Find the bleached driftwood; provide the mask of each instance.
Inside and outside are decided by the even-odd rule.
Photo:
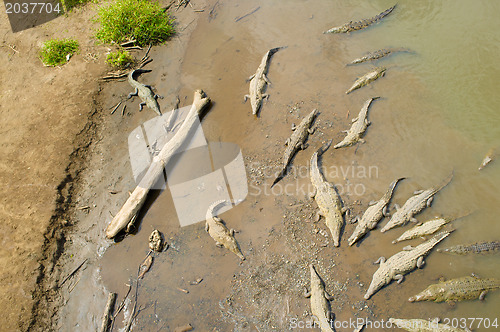
[[[194,94],[194,99],[191,108],[184,121],[177,132],[172,139],[165,144],[158,155],[154,157],[152,162],[146,173],[142,179],[120,210],[114,217],[106,230],[106,237],[113,238],[131,222],[136,217],[145,201],[148,193],[151,188],[162,174],[165,167],[170,159],[177,151],[185,141],[194,125],[199,122],[199,116],[203,110],[211,101],[202,90],[196,90]]]

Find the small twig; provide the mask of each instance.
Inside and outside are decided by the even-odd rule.
[[[192,10],[195,12],[204,12],[204,9],[194,9],[196,10]]]
[[[186,294],[190,293],[188,292],[190,291],[181,288],[177,288],[178,290],[185,293]]]
[[[125,305],[125,302],[131,290],[132,286],[131,284],[126,284],[128,285],[128,289],[127,292],[122,301],[118,307],[116,311],[113,315],[113,319],[117,318],[116,317],[121,311]]]
[[[80,206],[82,207],[77,207],[78,210],[85,210],[90,209],[90,206]]]
[[[111,112],[111,115],[114,114],[114,113],[122,103],[122,101],[120,101],[113,109]]]
[[[121,116],[123,117],[125,113],[126,105],[125,103],[122,109]]]
[[[129,321],[127,323],[125,330],[125,332],[129,332],[131,327],[131,325],[135,317],[135,313],[137,305],[138,291],[139,283],[137,279],[136,284],[136,288],[134,304],[130,317]]]
[[[79,277],[77,281],[70,287],[69,292],[70,294],[76,286],[80,280],[81,278]]]
[[[77,267],[67,276],[64,279],[59,286],[60,287],[62,287],[66,281],[74,275],[88,260],[89,259],[86,259]]]
[[[130,45],[134,45],[136,42],[136,40],[134,39],[132,40],[131,40],[124,42],[120,44],[122,48],[123,47],[126,47]]]
[[[253,14],[259,10],[260,8],[260,6],[259,6],[252,11],[240,17],[235,18],[235,22],[237,22]]]
[[[219,1],[217,1],[212,8],[209,13],[209,20],[210,22],[213,18],[214,20],[217,15],[216,12],[216,8],[219,3]]]
[[[124,49],[128,51],[133,50],[142,50],[143,48],[139,46],[133,46],[129,47],[127,47]]]

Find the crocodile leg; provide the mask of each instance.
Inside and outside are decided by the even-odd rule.
[[[380,264],[385,263],[386,260],[385,257],[382,256],[373,263],[375,264]]]
[[[427,200],[427,207],[430,207],[434,198],[433,196],[431,197]]]
[[[309,134],[311,134],[312,135],[315,131],[316,128],[314,127],[315,128],[310,128],[307,130]]]
[[[128,94],[127,99],[129,99],[133,97],[134,96],[138,96],[138,88],[135,88],[135,91],[131,93],[129,93],[129,96]]]
[[[269,94],[264,94],[263,93],[262,98],[268,100],[270,96]]]
[[[357,141],[362,144],[366,143],[367,142],[363,139],[361,138]]]
[[[146,102],[141,102],[139,105],[139,111],[142,111],[144,106],[146,105]]]
[[[285,142],[285,146],[288,146],[290,144],[291,140],[289,137]]]
[[[353,224],[358,222],[360,218],[359,214],[358,216],[357,216],[352,219],[351,219],[350,223]]]
[[[265,82],[269,85],[271,85],[271,83],[268,78],[264,73],[262,76],[262,77]]]
[[[251,75],[248,79],[247,77],[247,81],[246,79],[247,82],[251,80],[255,77],[255,74]]]
[[[424,265],[425,265],[424,257],[420,256],[417,260],[417,266],[418,268],[422,268],[423,266]]]
[[[416,195],[420,194],[425,190],[416,190],[416,192],[415,190],[413,194]]]
[[[483,290],[479,296],[479,300],[483,301],[484,300],[487,293],[487,292],[485,289],[484,292]]]
[[[387,205],[382,209],[382,213],[384,217],[386,217],[390,216],[390,214],[388,210],[388,206]]]
[[[373,200],[369,202],[368,205],[369,206],[375,205],[378,201]]]
[[[248,94],[244,96],[244,102],[245,102],[250,98],[250,94],[249,96]]]
[[[300,146],[301,150],[305,150],[308,146],[308,144],[306,143],[302,143]]]
[[[317,189],[315,188],[313,188],[313,191],[309,193],[309,196],[312,200],[316,195]]]
[[[404,277],[402,274],[398,274],[394,276],[394,279],[398,281],[397,282],[399,285],[402,281],[403,283]]]
[[[207,221],[205,224],[205,231],[208,232],[209,230],[209,224]]]
[[[308,288],[304,287],[304,291],[303,296],[307,298],[309,298],[311,296],[311,292],[306,289]]]
[[[297,128],[295,124],[296,123],[292,123],[291,128],[292,131],[295,131],[296,127]]]
[[[411,216],[410,221],[414,223],[418,223],[418,220],[414,217],[412,217]]]
[[[316,214],[316,216],[315,221],[319,221],[321,217],[324,217],[324,215],[321,210],[318,210]]]
[[[157,94],[155,94],[154,97],[156,99],[160,98],[158,99],[164,99],[164,97]]]
[[[324,296],[328,301],[332,301],[334,298],[334,296],[329,294],[325,291],[324,292]]]
[[[222,243],[218,242],[216,242],[216,246],[220,248],[223,248],[224,246]]]

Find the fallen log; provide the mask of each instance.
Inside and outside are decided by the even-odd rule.
[[[199,120],[199,116],[203,110],[211,101],[202,90],[196,90],[194,94],[194,99],[190,110],[178,131],[163,147],[157,156],[155,156],[146,173],[120,210],[114,217],[106,230],[106,237],[113,238],[133,220],[135,219],[146,199],[148,192],[162,174],[165,167],[170,159],[182,145],[188,137],[191,130]]]
[[[116,293],[109,293],[107,302],[102,321],[101,326],[100,332],[108,332],[110,329],[110,319],[112,318],[112,314],[113,312],[116,299]]]

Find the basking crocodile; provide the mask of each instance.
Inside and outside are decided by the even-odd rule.
[[[344,222],[343,215],[347,210],[342,204],[341,198],[336,190],[334,185],[326,181],[318,165],[318,157],[322,155],[330,146],[332,141],[330,140],[314,153],[310,162],[310,176],[314,191],[310,196],[316,200],[319,208],[317,215],[317,221],[322,215],[325,219],[325,223],[331,233],[334,246],[338,247],[340,244],[340,233]]]
[[[366,101],[363,106],[361,110],[356,118],[352,120],[352,125],[350,129],[345,131],[347,134],[345,138],[340,142],[334,146],[335,149],[345,147],[351,146],[359,142],[364,143],[365,141],[361,138],[364,134],[367,128],[371,124],[367,118],[368,110],[373,100],[380,98],[381,97],[375,97]]]
[[[349,242],[350,247],[371,230],[375,228],[378,223],[383,217],[388,215],[387,211],[387,207],[391,199],[394,190],[399,181],[403,180],[405,178],[399,178],[392,182],[385,194],[377,201],[372,204],[367,208],[365,212],[361,218],[358,222],[356,227],[353,233],[348,240]],[[360,218],[356,217],[355,220]]]
[[[357,64],[369,61],[373,61],[398,52],[411,52],[407,49],[401,48],[392,48],[388,49],[384,49],[378,50],[374,52],[370,52],[361,57],[354,60],[349,64]]]
[[[295,154],[299,149],[304,149],[308,146],[305,142],[310,134],[314,133],[314,129],[310,128],[315,118],[319,113],[317,109],[314,109],[309,115],[305,117],[297,127],[292,126],[292,130],[293,132],[290,138],[288,138],[285,142],[286,147],[283,158],[283,164],[282,168],[280,172],[272,184],[271,187],[273,186],[285,176],[287,169],[288,165]]]
[[[413,248],[406,248],[402,251],[397,253],[386,260],[384,257],[380,257],[376,262],[381,264],[378,269],[374,274],[370,285],[367,292],[363,298],[368,299],[380,289],[384,286],[388,284],[393,280],[397,280],[398,284],[402,282],[405,274],[409,273],[418,267],[419,268],[423,267],[424,263],[424,259],[437,244],[449,235],[452,231],[446,231],[438,234],[429,240]]]
[[[467,245],[458,245],[443,249],[437,249],[438,252],[450,253],[451,254],[464,255],[472,253],[492,253],[500,251],[500,241],[493,241],[491,242],[486,242],[478,243]]]
[[[385,75],[386,68],[382,67],[378,67],[380,68],[375,68],[375,69],[362,76],[361,78],[357,79],[350,89],[346,91],[346,94],[348,94],[355,90],[360,88],[376,80],[381,77]]]
[[[406,240],[414,239],[420,237],[433,234],[439,230],[442,227],[452,221],[451,219],[441,218],[436,218],[425,222],[410,229],[405,232],[399,237],[395,240],[391,242],[394,244]]]
[[[437,321],[429,321],[422,319],[401,319],[389,318],[388,322],[395,325],[400,328],[412,332],[467,332],[471,330],[466,329],[456,328],[446,324],[440,323]]]
[[[238,256],[241,260],[245,260],[245,258],[241,252],[237,243],[234,237],[234,229],[229,230],[225,225],[221,219],[217,217],[215,213],[217,209],[225,205],[230,204],[225,200],[220,200],[215,202],[208,208],[206,216],[206,220],[205,229],[209,234],[216,242],[216,245],[220,247],[224,247],[232,252]]]
[[[481,164],[478,169],[478,170],[482,170],[485,167],[495,159],[495,153],[494,149],[490,149],[489,151],[483,160]]]
[[[381,232],[385,232],[395,227],[406,224],[408,221],[417,222],[417,220],[413,217],[423,210],[431,205],[434,195],[442,189],[448,184],[449,184],[453,177],[453,171],[439,186],[435,187],[425,190],[416,191],[413,196],[408,199],[402,207],[395,205],[396,211],[392,216],[388,223],[381,229]]]
[[[269,97],[269,95],[264,93],[266,86],[271,83],[266,76],[268,69],[271,57],[275,53],[279,50],[286,47],[278,47],[270,50],[266,53],[262,59],[260,64],[255,74],[254,74],[248,78],[249,83],[249,94],[244,96],[244,100],[250,99],[252,109],[252,113],[257,116],[262,104],[263,99]]]
[[[409,302],[427,301],[442,302],[449,302],[478,299],[483,300],[489,290],[495,290],[500,288],[500,280],[496,279],[483,279],[473,276],[468,276],[444,281],[440,281],[439,283],[430,285],[423,291],[416,295],[409,298]]]
[[[127,98],[129,99],[133,96],[139,96],[142,101],[139,105],[140,109],[138,110],[142,111],[143,107],[146,105],[151,109],[161,116],[159,105],[156,98],[163,98],[158,95],[153,93],[151,86],[142,84],[134,79],[134,75],[137,73],[151,72],[149,70],[135,69],[130,72],[128,76],[128,81],[131,86],[136,90],[129,94]]]
[[[333,326],[333,317],[330,307],[329,301],[333,300],[333,297],[328,294],[325,289],[325,285],[323,281],[317,273],[314,266],[310,263],[311,283],[311,291],[303,295],[310,298],[312,315],[314,315],[319,323],[320,329],[323,332],[330,332],[334,331]]]
[[[355,22],[351,21],[341,26],[335,27],[328,30],[323,33],[347,33],[353,31],[360,30],[369,26],[374,23],[375,23],[391,13],[397,5],[390,8],[371,18],[365,19]]]

